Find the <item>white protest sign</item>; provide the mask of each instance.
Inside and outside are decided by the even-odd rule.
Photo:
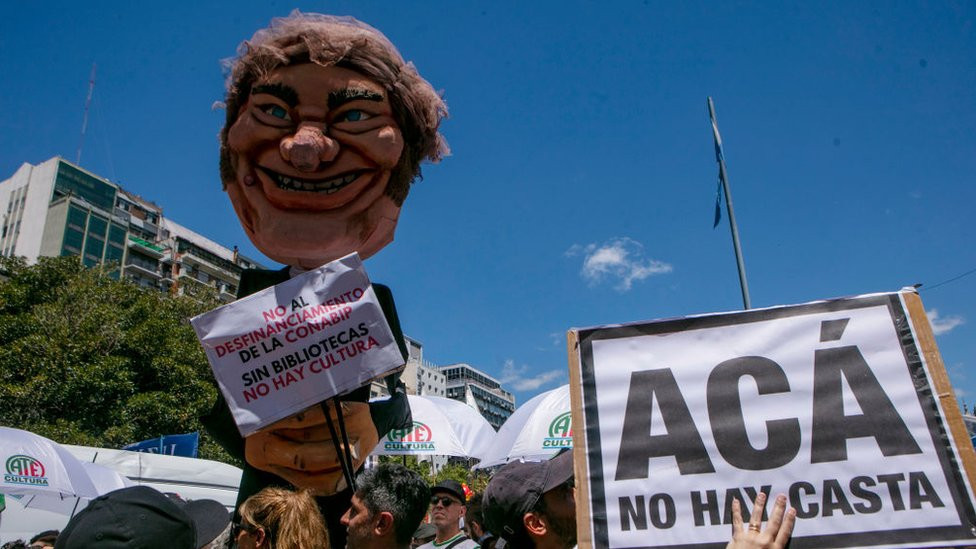
[[[193,318],[191,322],[207,355],[217,381],[241,433],[245,436],[326,399],[352,391],[376,377],[402,366],[403,359],[357,253],[351,254],[282,283]]]
[[[953,398],[933,386],[933,366],[920,349],[905,302],[917,294],[892,293],[741,312],[571,331],[571,343],[580,342],[573,366],[574,423],[577,427],[577,471],[587,477],[581,492],[579,516],[590,516],[590,524],[581,523],[581,537],[596,547],[724,547],[730,538],[731,501],[738,498],[749,511],[756,493],[785,494],[798,514],[791,547],[925,547],[975,544],[973,494],[943,408]]]

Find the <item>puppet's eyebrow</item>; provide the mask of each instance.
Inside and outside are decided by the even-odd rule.
[[[343,88],[329,93],[328,102],[329,109],[331,110],[351,101],[358,100],[365,100],[377,102],[381,102],[384,100],[383,95],[369,90],[358,88]]]
[[[268,94],[277,97],[293,108],[298,104],[298,95],[294,88],[281,83],[269,83],[255,86],[252,90],[252,94]]]

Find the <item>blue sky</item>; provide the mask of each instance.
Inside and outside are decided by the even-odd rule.
[[[452,113],[443,128],[454,153],[438,165],[429,165],[405,204],[395,242],[366,263],[370,276],[393,287],[404,331],[425,344],[426,358],[438,364],[468,362],[504,380],[521,401],[567,381],[566,328],[738,309],[741,301],[728,226],[711,229],[717,175],[704,99],[715,98],[754,307],[889,290],[920,282],[951,379],[963,401],[976,403],[976,274],[926,289],[976,268],[972,209],[976,201],[976,5],[971,2],[702,3],[688,2],[418,2],[241,2],[230,3],[24,2],[6,6],[0,22],[0,180],[24,162],[37,163],[57,154],[75,160],[91,64],[97,62],[97,81],[81,165],[164,207],[165,216],[260,259],[240,228],[217,177],[217,142],[224,113],[211,107],[224,93],[220,60],[233,55],[238,42],[291,8],[354,16],[380,28],[444,95]]]

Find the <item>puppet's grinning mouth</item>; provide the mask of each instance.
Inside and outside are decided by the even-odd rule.
[[[316,193],[331,194],[337,192],[357,179],[362,172],[354,172],[326,180],[306,180],[288,177],[278,173],[266,169],[263,171],[268,174],[275,183],[278,188],[289,191],[318,192]]]

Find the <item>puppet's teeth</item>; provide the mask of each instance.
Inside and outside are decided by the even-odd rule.
[[[292,178],[276,173],[273,174],[278,187],[285,190],[313,192],[318,192],[328,194],[335,193],[354,181],[359,177],[360,173],[356,172],[324,181],[310,181]]]

